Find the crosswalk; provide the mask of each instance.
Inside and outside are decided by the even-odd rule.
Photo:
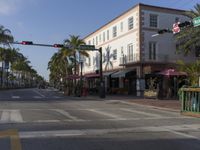
[[[59,99],[63,97],[59,96],[51,96],[51,97],[39,95],[40,96],[37,95],[35,96],[30,96],[27,98],[32,99],[46,99],[50,98],[55,99]],[[10,97],[5,98],[1,98],[0,96],[0,99],[14,99],[12,100],[17,99],[21,99],[26,98],[28,97],[19,96],[15,95]]]
[[[163,116],[159,114],[153,113],[147,113],[144,111],[139,110],[135,110],[131,108],[127,108],[113,109],[112,110],[108,109],[97,109],[99,108],[93,109],[89,108],[87,109],[66,109],[68,110],[60,109],[44,109],[46,110],[38,109],[22,109],[24,110],[16,109],[0,109],[0,124],[11,123],[33,123],[31,122],[38,123],[46,123],[67,122],[79,122],[100,121],[110,121],[139,120],[153,120],[164,119],[185,118],[189,118],[187,117],[179,116],[175,113],[167,116]],[[129,113],[128,115],[125,113]]]

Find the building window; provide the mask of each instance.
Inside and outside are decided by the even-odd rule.
[[[117,60],[117,49],[116,49],[114,50],[113,51],[113,60]]]
[[[134,29],[133,28],[133,17],[129,17],[131,18],[128,18],[128,30]]]
[[[105,32],[103,32],[103,42],[105,42]]]
[[[156,60],[156,42],[149,42],[149,60]]]
[[[89,56],[88,59],[88,66],[91,66],[91,60]]]
[[[98,36],[96,36],[96,45],[98,45]]]
[[[93,45],[95,45],[95,39],[93,37]]]
[[[156,27],[154,28],[158,27],[158,15],[150,14],[150,27]]]
[[[133,44],[132,43],[128,45],[127,58],[128,63],[129,62],[133,61]]]
[[[93,65],[95,65],[96,61],[96,57],[93,56]]]
[[[109,40],[109,30],[107,30],[107,40]]]
[[[113,29],[113,38],[117,36],[117,26],[114,26]]]
[[[88,44],[89,45],[91,45],[91,41],[89,39]]]
[[[120,23],[120,29],[122,33],[123,31],[123,22]]]
[[[101,41],[101,33],[99,36],[99,44]]]

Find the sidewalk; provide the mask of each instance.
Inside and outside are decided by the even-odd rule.
[[[151,106],[163,108],[172,109],[178,111],[182,110],[181,109],[181,102],[178,100],[166,100],[150,99],[146,99],[141,97],[137,97],[128,95],[106,95],[106,98],[102,99],[97,96],[92,96],[80,97],[77,99],[87,100],[85,99],[92,100],[119,100],[124,101],[130,103],[134,103],[142,105],[146,105]]]

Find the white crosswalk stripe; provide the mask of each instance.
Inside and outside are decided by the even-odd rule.
[[[102,115],[112,118],[121,120],[126,119],[122,117],[115,114],[109,113],[102,110],[90,109],[85,109],[87,110],[91,112],[92,112]]]
[[[154,117],[161,118],[161,115],[150,113],[149,113],[142,111],[135,110],[126,108],[122,108],[119,110],[121,110],[134,113],[137,114],[143,115],[151,117]]]
[[[19,99],[21,97],[19,96],[13,96],[10,98],[15,99]]]
[[[6,110],[2,112],[1,118],[0,122],[23,122],[23,120],[20,110]]]
[[[53,110],[67,117],[68,118],[69,118],[74,121],[79,121],[80,120],[81,121],[83,119],[79,119],[76,117],[71,115],[67,112],[63,110],[59,109],[55,109]]]

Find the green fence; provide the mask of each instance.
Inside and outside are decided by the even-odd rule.
[[[180,111],[185,112],[189,112],[197,114],[200,114],[200,88],[182,88],[180,91],[180,98],[182,105],[182,110]]]

